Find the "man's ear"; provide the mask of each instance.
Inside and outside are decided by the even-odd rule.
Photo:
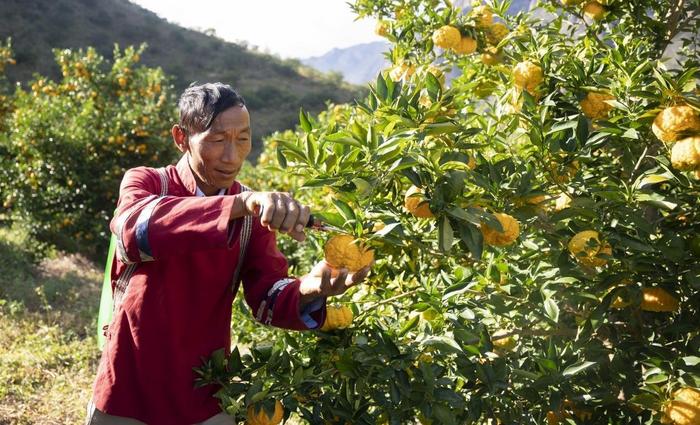
[[[189,151],[189,140],[188,136],[183,128],[176,124],[171,129],[172,138],[175,144],[178,149],[179,150],[184,153]]]

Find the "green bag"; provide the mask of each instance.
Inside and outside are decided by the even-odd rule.
[[[97,340],[99,349],[103,350],[106,340],[104,327],[109,325],[111,321],[113,313],[113,302],[111,282],[111,272],[116,246],[116,236],[112,233],[106,262],[101,295],[97,327]]]

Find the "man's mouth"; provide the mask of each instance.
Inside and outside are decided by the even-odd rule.
[[[238,170],[224,170],[216,169],[217,172],[225,176],[226,177],[234,177],[236,174]]]

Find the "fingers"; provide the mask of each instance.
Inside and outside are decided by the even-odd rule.
[[[328,288],[331,287],[331,271],[329,268],[325,267],[321,270],[321,292],[323,292],[324,288]]]
[[[347,288],[348,280],[348,269],[340,269],[337,276],[333,281],[331,288],[331,295],[338,295],[344,293]]]
[[[261,224],[270,230],[274,230],[289,234],[296,240],[302,241],[306,238],[304,232],[311,213],[308,206],[301,205],[287,193],[279,192],[260,192],[260,199],[255,202],[260,205],[260,216]]]
[[[370,266],[366,266],[358,271],[351,275],[351,278],[352,284],[356,284],[361,282],[365,280],[368,275],[370,271]]]

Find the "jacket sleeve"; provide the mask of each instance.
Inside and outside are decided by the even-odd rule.
[[[319,299],[307,306],[304,310],[300,312],[299,303],[300,295],[299,290],[300,280],[288,276],[288,266],[285,256],[277,249],[275,233],[262,227],[256,219],[241,273],[245,299],[257,321],[276,327],[297,330],[316,329],[322,325],[326,314],[325,299]]]
[[[117,209],[109,227],[117,238],[117,259],[126,264],[138,263],[199,250],[230,247],[235,239],[237,227],[230,218],[234,198],[230,196],[200,197],[190,196],[183,197],[169,196],[160,197],[161,186],[160,177],[157,170],[144,167],[128,170],[122,181]]]

